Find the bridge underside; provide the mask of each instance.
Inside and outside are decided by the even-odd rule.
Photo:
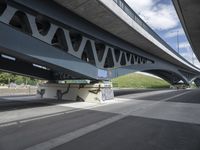
[[[30,76],[42,79],[51,80],[79,79],[102,80],[109,80],[121,75],[137,71],[144,71],[158,76],[172,84],[175,84],[182,80],[184,82],[188,84],[191,78],[194,78],[196,72],[192,72],[165,61],[148,53],[144,52],[140,49],[120,39],[77,16],[67,10],[69,17],[74,18],[66,24],[58,20],[63,17],[58,14],[54,14],[55,19],[44,15],[34,8],[28,8],[19,3],[12,1],[7,1],[0,0],[0,70],[7,71]],[[103,41],[90,35],[86,32],[84,33],[76,29],[72,26],[72,22],[80,25],[80,27],[87,25],[88,29],[96,27],[96,30],[101,31],[105,38],[105,41]],[[117,46],[114,44],[105,42],[108,37],[121,44],[121,46]],[[39,3],[47,3],[42,1],[36,1]],[[60,7],[61,12],[64,10]],[[37,9],[43,9],[39,7]]]
[[[194,80],[194,82],[199,89],[200,87],[200,78],[198,78]]]
[[[200,35],[200,27],[199,29],[200,23],[200,19],[199,15],[200,11],[200,2],[197,0],[173,0],[174,4],[175,7],[179,17],[184,29],[188,39],[199,61],[200,61],[200,41],[199,43]]]
[[[186,80],[184,79],[179,75],[173,72],[162,70],[147,70],[149,71],[144,71],[146,72],[157,76],[163,79],[173,85],[176,84],[177,84],[181,81],[187,84],[188,84]]]

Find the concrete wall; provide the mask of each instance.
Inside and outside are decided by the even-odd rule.
[[[111,83],[103,84],[105,83],[97,83],[95,84],[90,84],[86,85],[80,84],[43,84],[38,87],[38,91],[45,90],[45,92],[43,96],[43,98],[50,99],[58,99],[58,95],[57,92],[59,89],[62,93],[66,92],[67,93],[63,94],[62,100],[78,101],[97,102],[102,102],[108,100],[110,100],[114,98],[114,96]]]

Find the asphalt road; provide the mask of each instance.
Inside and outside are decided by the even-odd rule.
[[[142,93],[147,92],[156,91],[156,89],[115,89],[114,92],[114,96],[120,96],[130,94]]]
[[[11,150],[34,149],[77,150],[149,150],[200,150],[200,90],[179,90],[163,91],[148,91],[124,95],[121,93],[119,97],[116,98],[116,102],[107,103],[102,105],[98,104],[76,103],[58,103],[55,101],[47,100],[43,101],[39,100],[34,100],[20,101],[19,98],[16,100],[12,100],[0,99],[0,150]]]

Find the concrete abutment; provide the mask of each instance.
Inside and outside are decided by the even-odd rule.
[[[46,99],[54,99],[66,101],[76,101],[95,102],[100,103],[104,102],[108,100],[112,100],[114,99],[114,95],[111,82],[107,82],[105,83],[84,84],[67,84],[51,83],[41,84],[39,85],[37,94],[41,96],[41,98]]]

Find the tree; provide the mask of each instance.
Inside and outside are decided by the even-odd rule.
[[[0,72],[0,84],[10,84],[11,82],[15,83],[19,85],[21,84],[36,85],[38,82],[38,80],[33,78],[22,76],[10,73]]]
[[[15,81],[15,75],[8,73],[4,73],[0,72],[0,83],[4,84],[8,84]]]

